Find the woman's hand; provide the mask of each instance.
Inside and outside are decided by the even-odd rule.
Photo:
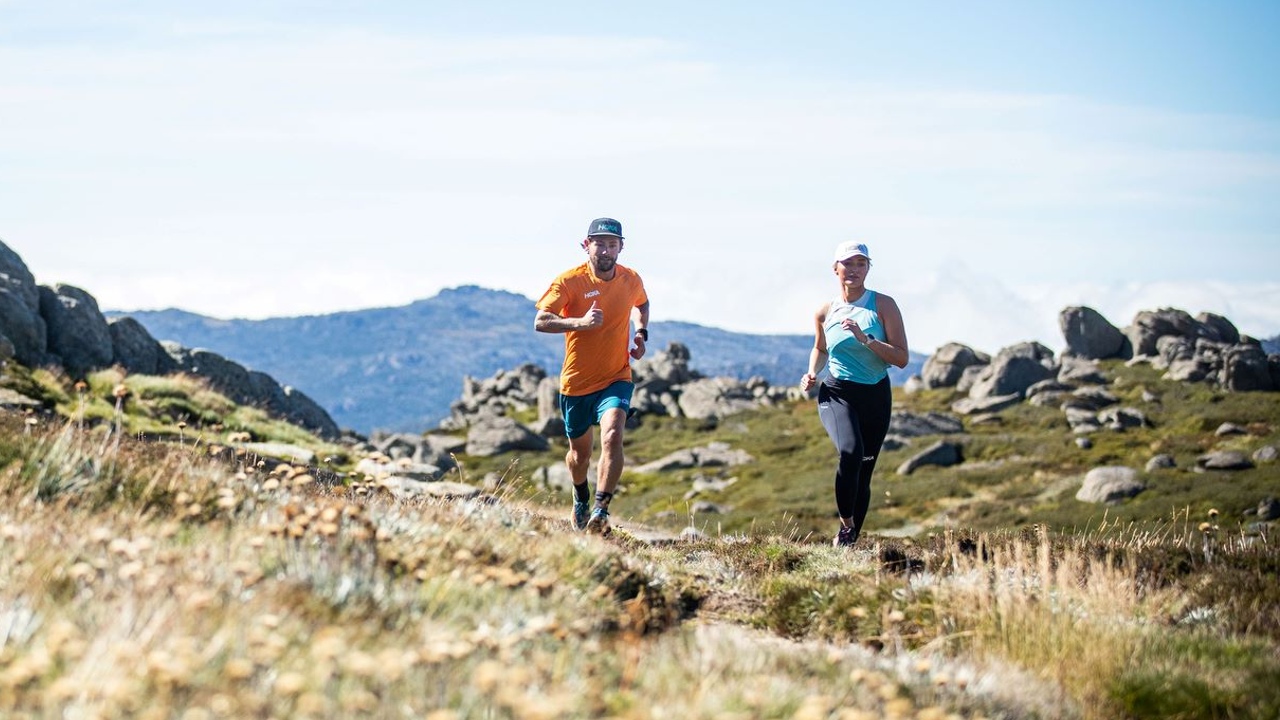
[[[846,318],[841,321],[841,327],[845,330],[850,331],[858,342],[865,345],[869,339],[860,326],[852,318]]]
[[[806,372],[802,377],[799,384],[801,390],[807,393],[816,383],[817,379],[815,374]]]

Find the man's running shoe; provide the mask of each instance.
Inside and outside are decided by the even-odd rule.
[[[837,535],[833,540],[833,547],[849,547],[853,546],[857,538],[854,528],[842,526],[839,530]]]
[[[587,527],[591,506],[589,502],[574,500],[571,522],[575,530],[582,531]]]
[[[607,535],[610,533],[609,514],[606,508],[595,508],[592,512],[585,526],[585,531],[592,534]]]

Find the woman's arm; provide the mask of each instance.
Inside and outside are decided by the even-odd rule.
[[[818,374],[826,364],[828,357],[828,350],[825,338],[824,327],[825,317],[829,308],[829,304],[823,304],[816,313],[814,318],[815,330],[814,345],[810,353],[808,368],[800,381],[800,388],[807,393],[816,383]]]
[[[881,294],[876,299],[876,309],[885,330],[886,339],[882,341],[873,338],[864,345],[884,361],[899,368],[905,367],[909,360],[909,350],[903,321],[900,310],[892,297]]]

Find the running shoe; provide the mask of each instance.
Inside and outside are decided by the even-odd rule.
[[[609,514],[607,509],[603,508],[595,508],[592,512],[584,528],[586,532],[603,536],[610,534]]]
[[[849,547],[853,546],[857,538],[854,528],[842,526],[833,540],[833,547]]]
[[[571,521],[575,530],[581,531],[585,529],[588,523],[591,507],[589,502],[574,500]]]

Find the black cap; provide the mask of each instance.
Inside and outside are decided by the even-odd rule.
[[[611,218],[599,218],[592,221],[589,227],[588,237],[599,235],[612,235],[622,239],[622,230],[620,222]]]

